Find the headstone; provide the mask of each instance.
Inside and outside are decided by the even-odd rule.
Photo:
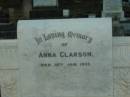
[[[77,97],[113,97],[113,77],[112,54],[112,26],[111,19],[107,18],[97,19],[92,18],[88,19],[65,19],[43,20],[38,20],[18,21],[18,39],[19,43],[18,47],[19,51],[20,76],[20,81],[19,86],[20,84],[21,93],[20,97],[72,97],[70,96]]]
[[[36,7],[51,6],[57,6],[58,5],[58,1],[56,0],[33,0],[33,6]]]
[[[123,11],[122,0],[103,0],[103,16],[117,18],[118,19],[119,18],[123,18],[124,14]]]
[[[17,79],[18,70],[17,55],[17,40],[0,40],[0,97],[18,97],[17,92],[18,92],[17,89],[18,91],[17,85],[17,81],[18,77]]]
[[[106,11],[110,11],[121,12],[122,10],[122,0],[103,0],[103,10]]]
[[[130,60],[129,62],[130,58],[130,38],[128,37],[114,37],[113,40],[113,63],[115,67],[128,67],[129,66],[130,68]]]
[[[113,57],[114,73],[114,97],[129,97],[130,95],[130,45],[129,40],[130,42],[130,37],[114,37],[113,40]]]
[[[0,40],[0,69],[17,69],[18,68],[17,63],[17,41],[15,40]]]
[[[69,17],[70,15],[70,10],[68,9],[63,9],[63,16],[65,17]]]

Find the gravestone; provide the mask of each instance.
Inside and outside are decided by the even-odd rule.
[[[0,97],[18,97],[17,92],[18,92],[17,89],[17,78],[18,70],[17,55],[17,40],[0,40]]]
[[[103,0],[103,16],[108,17],[118,18],[116,19],[120,18],[123,18],[124,16],[123,8],[122,4],[122,0]]]
[[[113,40],[113,57],[114,73],[114,97],[130,97],[130,45],[129,40],[130,42],[130,37],[114,37]]]
[[[111,19],[107,18],[97,19],[91,18],[89,19],[71,19],[37,20],[27,20],[18,22],[18,45],[20,73],[20,84],[19,82],[20,90],[20,97],[72,97],[70,96],[77,97],[113,97],[113,77],[112,54],[112,24]]]
[[[113,40],[113,63],[115,67],[130,67],[130,60],[129,62],[130,58],[130,41],[129,43],[130,39],[129,37],[114,37]]]

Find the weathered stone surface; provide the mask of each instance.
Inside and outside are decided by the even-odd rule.
[[[20,80],[20,74],[18,78],[17,75],[19,71],[18,69],[19,61],[17,62],[16,56],[17,50],[17,42],[20,42],[16,40],[8,40],[10,41],[5,40],[1,40],[0,43],[0,64],[0,85],[1,89],[2,97],[25,97],[21,95],[25,95],[27,94],[17,95],[19,90],[20,90],[19,92],[21,92],[20,88],[24,88],[20,86],[18,90],[17,84]],[[129,53],[130,49],[130,37],[114,37],[112,38],[113,42],[113,55],[114,73],[114,88],[112,85],[114,96],[112,97],[130,97],[130,63],[129,65],[130,59]],[[34,78],[31,83],[31,81],[25,84],[33,85],[35,87],[34,89],[35,93],[41,89],[43,85],[42,83],[43,83],[44,78],[41,78],[42,75],[45,75],[43,70],[40,66],[35,69],[36,71],[38,71],[32,74],[36,75],[38,79],[37,79]],[[27,74],[26,78],[22,80],[33,79],[29,76],[32,76],[31,72],[28,77],[28,72],[23,73],[26,75]],[[30,68],[30,66],[25,67],[26,69],[24,70],[29,70]],[[35,82],[36,80],[39,84],[38,86]],[[33,88],[30,88],[30,90],[33,90]],[[43,81],[38,81],[38,80],[39,79]],[[41,76],[37,76],[39,74]],[[28,57],[27,61],[29,59]],[[65,70],[61,71],[64,72],[64,71]],[[78,95],[74,96],[77,97],[77,96]],[[42,92],[41,90],[40,93]],[[46,48],[48,48],[47,46]],[[43,66],[42,64],[41,66]],[[51,73],[50,75],[52,75]],[[71,80],[73,80],[72,78]],[[62,86],[64,86],[63,84]],[[32,97],[34,97],[33,95]],[[99,97],[101,97],[100,95]],[[35,84],[37,85],[34,85]],[[51,87],[51,84],[50,85]],[[49,92],[49,89],[48,90]],[[31,95],[31,92],[30,93]]]
[[[17,78],[18,80],[17,76],[18,72],[17,74],[18,70],[17,55],[17,40],[0,40],[0,84],[1,96],[4,97],[18,97],[17,92],[18,88],[17,87]]]
[[[114,72],[114,97],[130,97],[130,42],[129,44],[130,40],[130,37],[114,37],[113,40],[113,56]]]
[[[119,67],[115,68],[114,69],[114,97],[130,97],[130,68],[128,67],[117,68]]]
[[[17,73],[18,75],[17,70],[1,70],[0,68],[0,85],[1,93],[1,97],[18,97],[17,92],[18,92],[17,89],[18,91],[17,84]]]
[[[22,97],[65,97],[63,96],[70,97],[70,96],[77,97],[113,97],[113,80],[112,57],[112,26],[111,19],[106,19],[72,19],[48,20],[26,21],[20,21],[18,24],[19,49],[20,67],[20,73],[21,79],[20,84]]]
[[[17,40],[0,40],[0,69],[12,69],[16,68],[14,69],[18,68],[18,67],[17,63],[18,65],[17,60]]]
[[[115,67],[130,67],[130,37],[114,37],[113,40],[113,63]]]

